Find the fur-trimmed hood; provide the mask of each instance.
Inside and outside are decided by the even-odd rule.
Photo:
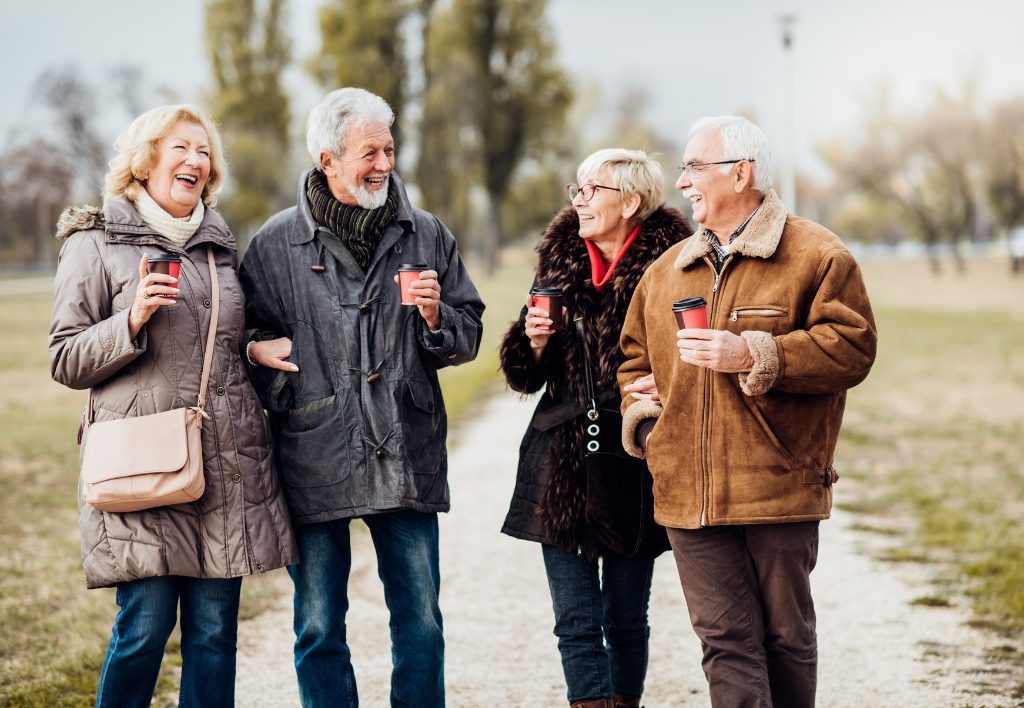
[[[582,474],[583,430],[578,414],[586,399],[580,342],[572,321],[582,317],[597,398],[618,405],[619,396],[615,373],[624,359],[619,346],[620,331],[635,290],[647,268],[666,251],[693,232],[684,217],[675,209],[660,207],[642,223],[638,236],[623,256],[600,293],[593,285],[590,261],[584,240],[580,237],[577,212],[568,207],[556,215],[537,244],[538,264],[534,285],[562,288],[567,315],[563,328],[552,336],[537,363],[524,330],[525,307],[510,327],[501,346],[501,365],[509,386],[524,395],[546,389],[524,442],[515,495],[503,531],[515,536],[552,543],[567,550],[582,548],[589,556],[599,553],[582,516],[585,502]],[[541,459],[530,459],[530,449],[537,440],[547,440],[551,451]]]
[[[56,239],[63,241],[70,237],[73,233],[97,228],[102,229],[105,225],[105,219],[101,208],[89,205],[82,206],[72,206],[65,209],[61,214],[57,222]]]

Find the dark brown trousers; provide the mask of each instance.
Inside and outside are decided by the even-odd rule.
[[[814,706],[817,674],[817,648],[814,610],[808,578],[816,563],[818,543],[818,522],[711,527],[694,530],[667,529],[692,624],[703,645],[703,668],[708,681],[712,706],[724,708],[752,707],[807,708]]]

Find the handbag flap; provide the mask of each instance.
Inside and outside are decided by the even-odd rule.
[[[201,424],[197,419],[199,413],[189,408],[179,408],[161,413],[94,423],[89,426],[81,466],[81,477],[84,482],[93,484],[113,479],[135,475],[175,471],[183,468],[188,458],[187,429],[188,424]]]

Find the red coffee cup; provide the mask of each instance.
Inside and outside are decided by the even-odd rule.
[[[562,306],[563,292],[560,288],[546,287],[534,287],[529,293],[531,300],[532,306],[549,312],[549,319],[552,319],[551,329],[557,329],[561,327],[562,323]]]
[[[161,253],[148,256],[149,272],[169,275],[177,280],[180,276],[181,257],[177,254],[169,253]],[[175,295],[161,295],[169,299],[174,299]],[[170,284],[164,283],[161,285],[168,285],[172,287],[177,287],[177,284]]]
[[[429,269],[428,264],[419,263],[415,264],[400,264],[398,268],[398,273],[402,305],[415,305],[415,298],[410,292],[411,284],[415,281],[419,280],[421,272]]]
[[[672,307],[679,329],[708,329],[706,302],[703,297],[693,297],[682,299],[673,303]]]

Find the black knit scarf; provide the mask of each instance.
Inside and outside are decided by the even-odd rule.
[[[306,191],[313,217],[317,222],[330,229],[348,249],[359,266],[365,273],[386,226],[394,221],[397,213],[397,192],[393,181],[389,181],[388,194],[385,204],[379,208],[370,210],[357,206],[349,206],[338,201],[331,192],[325,175],[318,170],[313,170],[307,182]]]

